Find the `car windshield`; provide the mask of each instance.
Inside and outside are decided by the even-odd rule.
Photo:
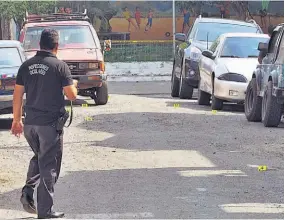
[[[207,41],[207,37],[208,38],[208,42],[212,42],[216,40],[221,34],[228,33],[258,33],[259,31],[256,27],[241,25],[232,24],[226,23],[221,23],[205,22],[201,22],[198,27],[197,34],[196,32],[195,40],[200,41]]]
[[[244,58],[257,57],[258,57],[259,54],[258,45],[260,42],[265,43],[269,42],[267,38],[253,37],[229,37],[225,39],[220,58],[221,57]]]
[[[0,68],[18,67],[21,66],[22,62],[18,49],[16,47],[13,47],[9,48],[0,48]]]
[[[97,48],[96,44],[92,35],[92,33],[89,27],[87,26],[48,26],[48,28],[57,30],[59,34],[59,49],[65,49],[78,48],[82,49],[93,48]],[[26,51],[29,50],[38,50],[39,48],[40,37],[42,32],[46,27],[32,27],[27,29],[23,46]]]

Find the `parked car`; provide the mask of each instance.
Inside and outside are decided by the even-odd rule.
[[[280,24],[275,28],[268,44],[264,43],[260,43],[258,49],[263,52],[267,53],[261,64],[257,66],[256,70],[252,73],[252,79],[247,88],[245,100],[245,114],[248,121],[262,121],[265,127],[277,127],[279,124],[283,113],[284,116],[284,24]]]
[[[200,17],[195,20],[193,25],[190,29],[187,35],[180,33],[176,34],[175,38],[179,45],[177,45],[173,65],[171,84],[171,93],[172,97],[179,97],[183,99],[192,99],[193,89],[198,87],[200,76],[198,64],[201,58],[202,51],[207,49],[211,47],[213,41],[215,41],[221,34],[228,33],[263,33],[261,29],[257,23],[253,20],[247,21],[239,21],[226,19],[214,18],[204,18]]]
[[[5,40],[0,40],[0,114],[11,114],[13,105],[12,100],[13,102],[13,95],[14,87],[16,82],[16,78],[19,68],[26,59],[23,49],[19,41]]]
[[[84,13],[70,14],[54,13],[56,14],[37,16],[25,16],[27,17],[21,32],[19,40],[23,43],[24,50],[29,58],[35,55],[37,50],[39,50],[39,42],[42,31],[46,28],[51,28],[57,30],[60,36],[59,43],[59,48],[57,57],[67,63],[70,69],[73,78],[79,80],[78,87],[79,85],[79,95],[85,96],[89,96],[94,100],[97,105],[103,105],[107,103],[108,97],[107,76],[105,72],[105,66],[103,53],[98,36],[89,19],[86,14],[86,9]]]
[[[198,87],[198,105],[208,105],[212,96],[212,110],[222,110],[224,102],[229,102],[240,103],[244,102],[245,97],[245,93],[248,83],[251,79],[252,73],[255,69],[258,63],[258,54],[259,56],[258,46],[260,42],[268,42],[269,35],[252,33],[228,33],[220,35],[208,50],[203,51],[199,64],[200,76]]]

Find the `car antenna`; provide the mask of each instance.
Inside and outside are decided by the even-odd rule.
[[[209,32],[207,32],[207,51],[208,49],[208,40]]]

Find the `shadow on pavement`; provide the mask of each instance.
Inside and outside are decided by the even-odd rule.
[[[198,105],[197,101],[189,100],[190,101],[185,101],[178,99],[176,100],[166,102],[167,104],[167,106],[172,107],[176,104],[179,104],[180,109],[181,108],[185,108],[197,110],[207,110],[212,111],[210,104],[209,106]],[[222,110],[219,111],[226,112],[235,112],[235,113],[239,112],[244,113],[244,105],[242,105],[231,103],[224,103],[224,106]]]
[[[137,154],[135,159],[128,157],[124,161],[119,157],[113,162],[114,166],[108,166],[104,169],[98,170],[83,170],[69,172],[60,179],[56,187],[55,199],[56,203],[55,208],[66,213],[67,218],[117,218],[153,218],[160,219],[201,218],[205,219],[222,218],[234,219],[239,218],[282,218],[284,213],[267,213],[257,205],[255,213],[249,213],[247,208],[235,213],[226,212],[220,205],[246,203],[283,203],[283,168],[273,171],[261,173],[255,169],[247,167],[247,164],[258,164],[262,162],[270,166],[276,165],[283,166],[283,155],[277,156],[263,153],[270,151],[267,146],[273,144],[283,147],[283,130],[266,128],[249,123],[238,115],[225,116],[221,115],[207,115],[176,113],[142,113],[125,112],[127,113],[95,115],[93,121],[80,123],[77,127],[89,131],[108,132],[115,135],[102,141],[85,142],[83,146],[75,145],[83,148],[90,147],[103,147],[116,148]],[[169,163],[158,162],[167,158],[153,157],[148,153],[165,151],[169,154],[174,154],[176,150],[183,150],[187,153],[192,154],[194,150],[202,159],[192,158],[194,163],[185,160],[184,156],[169,158],[173,163],[182,165],[175,167]],[[0,195],[0,209],[22,210],[19,202],[20,188]],[[148,164],[141,162],[141,168],[129,168],[137,157],[139,161],[149,160],[156,164],[161,164],[161,168],[142,168]],[[250,131],[255,135],[255,141],[249,136],[244,133],[244,126],[250,127]],[[238,172],[228,175],[224,173],[217,174],[213,172],[222,170],[233,170]],[[220,126],[221,120],[233,126],[229,127]],[[124,169],[120,168],[121,162],[127,164]],[[209,166],[205,161],[209,161],[214,166]],[[111,162],[106,155],[106,163]],[[96,155],[89,155],[94,157],[96,161]],[[79,164],[81,158],[77,158]]]

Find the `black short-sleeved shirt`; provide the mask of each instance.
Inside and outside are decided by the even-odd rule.
[[[16,84],[24,86],[26,95],[25,113],[26,112],[25,124],[30,125],[52,125],[57,120],[60,115],[60,111],[64,106],[64,98],[63,87],[68,86],[73,84],[71,73],[66,63],[57,59],[57,57],[51,53],[46,51],[38,51],[34,57],[24,62],[19,69],[16,80]]]

